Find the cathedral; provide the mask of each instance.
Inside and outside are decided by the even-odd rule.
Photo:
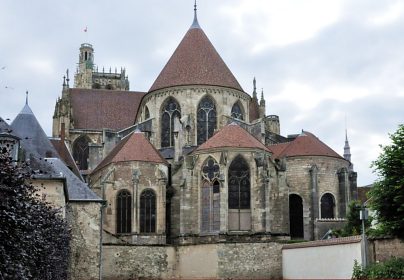
[[[58,99],[54,110],[51,155],[44,152],[44,157],[55,157],[63,161],[69,174],[74,174],[80,189],[79,193],[87,195],[82,200],[100,203],[100,235],[95,239],[100,245],[96,254],[99,259],[99,271],[108,279],[132,279],[133,275],[154,278],[233,278],[242,277],[261,278],[282,277],[279,273],[281,244],[291,239],[312,240],[321,239],[329,229],[338,229],[344,225],[349,202],[357,197],[357,175],[354,171],[347,136],[342,157],[312,133],[304,130],[294,135],[281,136],[279,116],[268,114],[263,92],[259,98],[254,77],[251,94],[245,91],[220,56],[199,24],[195,5],[193,22],[176,49],[147,92],[130,91],[126,69],[101,71],[96,67],[93,46],[88,43],[81,44],[78,64],[74,77],[74,86],[70,87],[69,72],[64,79],[62,93]],[[75,225],[83,231],[92,224],[83,218]],[[2,142],[17,139],[19,135],[0,138]],[[74,220],[75,216],[77,211],[69,215]]]

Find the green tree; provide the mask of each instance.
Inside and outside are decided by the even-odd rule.
[[[70,235],[67,224],[58,211],[38,198],[37,191],[34,186],[28,183],[30,178],[30,168],[24,164],[18,165],[12,162],[5,151],[0,151],[0,280],[7,279],[67,279],[67,273]]]
[[[391,144],[392,145],[382,146],[382,152],[377,159],[372,164],[379,178],[375,183],[369,194],[371,199],[370,204],[371,208],[376,211],[376,217],[377,221],[384,230],[386,234],[397,236],[402,239],[404,238],[404,125],[400,124],[396,133],[390,134]]]

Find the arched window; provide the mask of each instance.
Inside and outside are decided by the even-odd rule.
[[[145,108],[144,119],[145,120],[149,119],[150,118],[150,114],[149,110],[147,106],[143,107]]]
[[[215,105],[213,101],[209,96],[205,96],[200,102],[198,106],[197,115],[197,144],[199,145],[203,143],[212,136],[216,127],[216,112]]]
[[[131,232],[132,214],[131,216],[132,210],[132,203],[131,194],[126,190],[122,190],[118,193],[117,198],[117,218],[116,220],[117,230],[116,230],[118,234],[123,233],[129,233]]]
[[[175,118],[181,119],[181,111],[180,107],[178,103],[174,98],[170,97],[169,97],[165,102],[162,109],[161,128],[161,147],[169,147],[174,146],[174,122]]]
[[[231,115],[232,117],[240,120],[244,120],[244,114],[242,108],[242,106],[238,100],[233,106],[231,111]]]
[[[209,158],[202,169],[202,176],[204,179],[201,189],[201,232],[203,233],[220,232],[220,184],[218,180],[219,176],[219,166],[213,158]]]
[[[331,219],[335,217],[334,213],[335,205],[335,201],[334,196],[330,193],[325,193],[321,198],[321,218],[327,218]]]
[[[249,167],[247,163],[242,156],[238,155],[232,162],[229,168],[228,175],[228,195],[229,217],[228,215],[229,223],[229,230],[251,230],[251,218],[250,195],[250,174]]]
[[[155,192],[149,189],[143,191],[140,196],[140,232],[143,233],[154,233],[156,230],[156,197]]]
[[[87,170],[88,168],[89,148],[89,144],[90,140],[87,136],[83,135],[76,139],[73,145],[73,157],[80,171],[81,170]]]
[[[289,212],[290,230],[290,234],[291,238],[298,239],[303,239],[304,237],[303,216],[303,203],[302,199],[299,195],[295,194],[291,194],[290,196],[289,194]]]

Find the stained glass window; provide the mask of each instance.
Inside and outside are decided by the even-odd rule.
[[[130,233],[131,231],[131,223],[132,219],[131,217],[132,207],[132,203],[131,194],[126,190],[122,190],[118,193],[117,198],[117,222],[116,220],[117,228],[117,233]]]
[[[201,232],[206,233],[219,232],[220,228],[220,184],[218,180],[219,174],[219,166],[216,161],[212,158],[208,158],[205,164],[202,168],[202,177],[205,179],[202,184],[201,191]]]
[[[212,136],[216,127],[216,110],[215,105],[213,101],[209,96],[205,96],[200,102],[198,106],[197,115],[197,144],[199,145],[203,143]]]
[[[249,167],[247,163],[242,156],[238,155],[232,162],[229,168],[228,173],[228,205],[229,211],[228,215],[229,223],[229,230],[250,230],[251,228],[250,184],[250,174]]]
[[[89,145],[90,139],[86,136],[83,135],[76,139],[73,145],[73,157],[80,171],[81,170],[87,170],[88,168],[89,149]]]
[[[178,103],[174,98],[170,97],[165,101],[165,103],[162,110],[161,127],[161,147],[169,147],[174,146],[174,122],[175,118],[181,119],[181,111],[180,107]]]
[[[149,110],[147,106],[143,107],[145,108],[145,120],[149,119],[150,118],[150,114]]]
[[[335,204],[333,195],[329,193],[325,193],[321,198],[321,218],[334,218],[334,210]]]
[[[244,117],[242,108],[240,103],[238,102],[236,102],[233,106],[231,111],[231,115],[232,117],[237,119],[244,120]]]
[[[143,233],[154,233],[156,230],[156,197],[155,192],[149,189],[142,192],[140,198],[140,232]]]

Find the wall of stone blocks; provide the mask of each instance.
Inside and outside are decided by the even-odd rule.
[[[392,257],[399,257],[404,258],[404,241],[397,238],[386,238],[382,239],[373,239],[369,240],[369,252],[370,260],[373,262],[381,261],[382,262],[387,260]]]
[[[175,279],[274,279],[282,278],[282,257],[281,252],[282,244],[274,242],[266,243],[245,243],[239,244],[231,243],[177,246],[127,246],[105,245],[103,251],[103,279],[108,280],[124,280],[144,278]]]
[[[336,203],[335,212],[335,217],[344,218],[340,216],[338,204],[339,200],[339,189],[338,170],[344,167],[347,168],[349,164],[346,160],[331,157],[319,156],[303,156],[299,157],[291,157],[287,159],[286,168],[287,183],[289,187],[289,194],[298,194],[303,200],[304,237],[304,238],[309,240],[314,239],[314,220],[321,217],[320,208],[320,201],[323,194],[327,193],[331,193],[334,197]],[[317,190],[314,197],[315,201],[312,200],[312,186],[313,178],[310,171],[315,167],[317,174],[316,178]]]
[[[71,228],[71,245],[69,273],[69,279],[74,280],[88,280],[99,279],[100,243],[101,202],[71,202],[67,205],[66,216],[67,220]]]

